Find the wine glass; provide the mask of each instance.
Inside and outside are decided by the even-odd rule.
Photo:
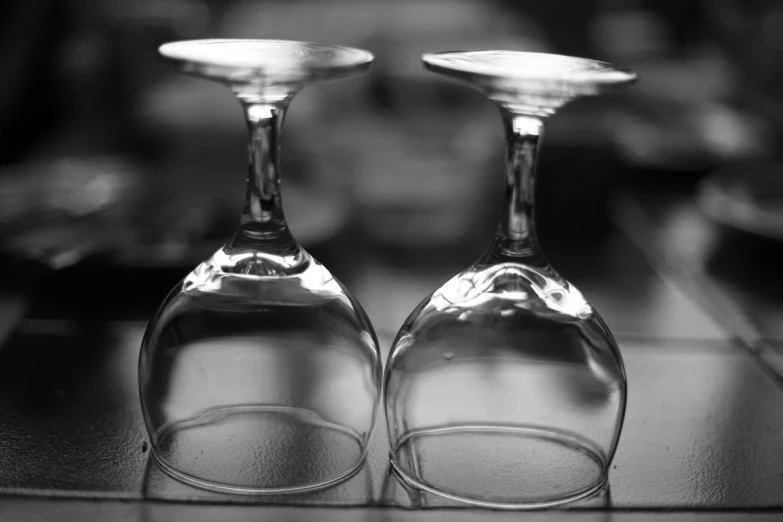
[[[247,194],[238,229],[230,241],[192,271],[169,293],[150,323],[142,343],[139,364],[140,396],[154,457],[164,471],[195,486],[231,493],[272,494],[306,491],[331,485],[352,475],[363,465],[380,398],[381,364],[376,334],[360,305],[337,279],[294,240],[283,215],[279,169],[280,134],[285,112],[293,96],[309,83],[356,75],[368,70],[374,57],[364,50],[302,42],[271,40],[202,40],[165,43],[159,53],[185,72],[224,83],[232,89],[244,109],[250,136]]]
[[[575,97],[598,94],[607,87],[634,81],[635,74],[606,63],[558,55],[507,51],[472,51],[424,54],[425,68],[471,84],[499,106],[507,135],[505,189],[502,214],[490,247],[478,261],[443,285],[418,305],[397,333],[385,372],[385,403],[393,470],[409,485],[459,501],[493,508],[541,508],[590,496],[604,486],[622,426],[626,401],[626,375],[619,350],[607,326],[578,290],[557,274],[544,257],[537,242],[534,219],[534,193],[536,166],[546,118]]]

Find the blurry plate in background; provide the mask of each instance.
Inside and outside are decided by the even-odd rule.
[[[783,241],[783,163],[752,163],[743,165],[738,164],[705,177],[697,191],[697,205],[709,218],[728,227],[776,241]]]
[[[231,237],[237,226],[241,209],[241,194],[237,194],[237,201],[226,201],[207,191],[198,192],[195,199],[169,192],[156,195],[150,169],[119,157],[101,156],[33,161],[10,166],[0,171],[0,252],[7,257],[56,270],[78,264],[88,259],[99,257],[106,263],[128,266],[195,266]],[[285,188],[285,207],[288,221],[295,236],[305,246],[324,241],[338,233],[348,220],[351,207],[332,193],[288,183]]]
[[[137,165],[123,158],[108,156],[89,157],[67,157],[27,162],[9,166],[0,170],[0,250],[19,259],[32,261],[56,269],[75,264],[87,257],[103,254],[121,247],[127,240],[128,212],[138,199],[142,185],[142,177]]]

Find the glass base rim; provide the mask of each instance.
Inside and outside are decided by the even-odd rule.
[[[210,480],[182,471],[167,461],[158,452],[157,443],[151,443],[151,454],[155,462],[164,473],[183,483],[200,489],[218,493],[260,497],[280,495],[297,494],[316,491],[329,488],[347,480],[357,474],[365,464],[368,453],[367,443],[356,433],[352,430],[343,426],[323,421],[318,414],[309,409],[283,406],[267,405],[228,405],[211,408],[200,414],[202,415],[222,410],[240,410],[250,408],[268,410],[277,410],[286,409],[301,410],[313,415],[334,430],[350,433],[360,445],[361,451],[358,459],[349,467],[337,474],[320,481],[298,485],[274,487],[264,486],[247,486]],[[158,431],[158,439],[163,434],[172,431],[171,423],[161,427]]]
[[[480,424],[456,424],[425,429],[429,432],[437,431],[444,432],[463,430],[492,430],[517,431],[542,435],[553,441],[580,449],[601,466],[601,473],[595,481],[583,487],[566,493],[566,494],[527,500],[510,501],[501,501],[477,497],[473,497],[444,490],[408,472],[398,461],[397,456],[404,445],[417,433],[426,430],[414,430],[406,432],[390,452],[390,465],[393,472],[407,485],[443,498],[478,507],[502,510],[537,510],[561,506],[586,498],[598,492],[608,483],[608,472],[611,459],[604,456],[603,452],[591,441],[575,433],[554,428],[520,424],[496,424],[482,423]]]

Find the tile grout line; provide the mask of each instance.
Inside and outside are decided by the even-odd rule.
[[[682,289],[687,296],[693,299],[695,304],[716,321],[736,344],[740,346],[751,358],[779,387],[783,388],[783,367],[770,359],[769,354],[772,349],[769,342],[758,329],[734,303],[721,291],[703,277],[698,270],[693,268],[674,250],[669,250],[664,258],[653,247],[658,241],[657,227],[654,221],[633,196],[625,193],[618,200],[612,211],[613,221],[620,231],[627,236],[634,246],[639,249],[659,276],[666,281]]]

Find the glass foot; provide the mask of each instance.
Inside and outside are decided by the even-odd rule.
[[[362,437],[350,429],[326,421],[310,410],[291,407],[263,405],[237,405],[211,409],[191,418],[163,426],[158,435],[158,444],[153,450],[153,456],[162,469],[175,478],[198,487],[224,493],[266,495],[312,491],[333,485],[350,477],[360,469],[366,457]]]
[[[590,496],[603,487],[606,482],[607,460],[600,448],[578,434],[535,426],[515,425],[482,425],[478,424],[438,427],[414,431],[402,436],[391,457],[393,470],[409,485],[446,498],[478,506],[499,509],[538,509],[556,506]]]
[[[279,40],[217,39],[170,42],[161,46],[159,52],[166,59],[181,67],[183,71],[195,75],[237,84],[261,83],[267,90],[272,86],[278,87],[281,92],[290,92],[293,84],[310,84],[316,81],[332,79],[349,76],[369,70],[373,58],[372,54],[364,50],[317,43]]]

